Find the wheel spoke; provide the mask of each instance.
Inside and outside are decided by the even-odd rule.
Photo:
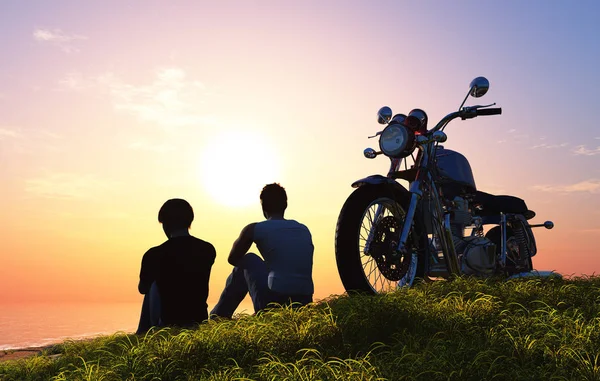
[[[367,276],[367,278],[370,278],[372,273],[377,270],[378,270],[376,266],[374,266],[374,261],[375,260],[371,259],[367,262],[369,265],[369,272]]]
[[[389,291],[386,289],[386,285],[389,281],[388,279],[382,276],[381,279],[381,290],[384,291]]]
[[[376,271],[375,276],[375,286],[377,286],[377,284],[379,281],[381,276],[381,272],[380,271]]]
[[[359,234],[360,236],[365,242],[368,241],[368,236],[370,235],[370,231],[373,229],[374,225],[373,221],[373,217],[371,214],[371,208],[368,208],[367,211],[366,215],[367,219],[370,224],[371,225],[367,228],[364,223],[364,218],[361,222],[361,229],[364,229],[366,233],[367,237],[365,239],[365,236],[359,230]]]

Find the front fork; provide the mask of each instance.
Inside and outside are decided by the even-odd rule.
[[[365,255],[369,255],[370,246],[374,237],[376,224],[379,220],[383,211],[383,205],[378,205],[372,220],[371,223],[371,228],[368,235],[363,252]],[[387,176],[390,177],[392,173],[398,169],[402,160],[400,159],[390,159],[390,167]]]
[[[430,190],[434,195],[434,202],[430,204],[434,209],[437,216],[443,216],[443,223],[438,227],[434,226],[434,229],[441,228],[442,233],[440,236],[442,248],[446,261],[449,274],[460,274],[460,268],[452,237],[449,213],[444,214],[439,201],[433,180],[429,182],[434,187]],[[421,181],[418,177],[411,185],[410,190],[411,194],[411,198],[402,229],[397,250],[398,252],[403,253],[408,252],[407,243],[410,232],[413,225],[414,218],[419,201],[422,196]],[[431,219],[436,222],[439,219]],[[434,211],[429,210],[430,213]],[[422,232],[424,235],[426,232]]]
[[[420,180],[415,180],[410,187],[411,198],[407,212],[404,221],[397,249],[400,252],[406,252],[406,245],[411,229],[413,225],[414,216],[417,208],[418,203],[422,195],[420,188]]]

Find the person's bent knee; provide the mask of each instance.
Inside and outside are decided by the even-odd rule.
[[[238,266],[243,268],[252,267],[258,264],[264,263],[263,259],[256,254],[254,253],[247,253],[242,259],[238,265]]]
[[[245,260],[252,261],[258,261],[263,262],[263,259],[255,253],[249,252],[244,257]]]

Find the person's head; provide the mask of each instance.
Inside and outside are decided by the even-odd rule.
[[[171,199],[165,202],[159,211],[158,216],[158,220],[162,225],[166,235],[170,237],[170,233],[179,230],[189,229],[194,218],[193,210],[190,204],[185,200],[175,198],[177,199]]]
[[[285,190],[279,183],[275,183],[265,185],[261,191],[260,198],[262,207],[265,218],[269,218],[271,216],[279,216],[283,217],[284,212],[287,207],[287,195]]]

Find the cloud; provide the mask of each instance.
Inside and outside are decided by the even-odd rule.
[[[531,149],[535,149],[542,148],[549,149],[560,148],[568,146],[568,143],[554,144],[540,143],[542,144],[538,144],[531,147]]]
[[[577,155],[590,156],[600,155],[600,146],[595,149],[590,149],[592,150],[586,149],[584,145],[579,145],[581,146],[577,146],[573,152]]]
[[[600,193],[600,179],[589,179],[574,184],[566,185],[536,185],[530,188],[537,191],[553,193],[591,193],[593,194]]]
[[[68,35],[63,32],[59,29],[50,30],[46,29],[35,29],[33,34],[34,39],[38,41],[47,42],[66,43],[77,40],[86,40],[87,37],[79,35]]]
[[[157,124],[166,127],[194,126],[215,124],[215,117],[202,110],[209,95],[207,88],[201,81],[188,79],[187,74],[183,69],[174,67],[156,70],[150,83],[140,85],[128,83],[113,73],[106,73],[96,77],[86,76],[80,72],[70,72],[58,81],[59,89],[79,92],[94,89],[107,91],[115,110],[122,113],[130,115],[141,121]]]
[[[591,228],[593,229],[588,229],[578,230],[578,232],[586,234],[600,234],[600,228]]]
[[[508,130],[508,133],[512,133],[516,132],[516,129],[512,129]]]
[[[146,151],[156,153],[165,153],[174,151],[175,147],[171,145],[163,143],[164,144],[152,144],[142,141],[137,141],[130,144],[129,148],[136,150],[142,151]]]
[[[113,189],[115,184],[107,181],[99,179],[96,175],[92,174],[54,173],[48,173],[40,177],[26,180],[25,187],[25,191],[32,195],[45,198],[62,199],[83,199],[94,198]]]
[[[66,53],[72,53],[80,51],[71,43],[80,40],[85,40],[88,38],[86,36],[70,34],[65,33],[59,29],[38,29],[33,30],[33,38],[37,41],[43,43],[51,44],[56,46]]]
[[[0,126],[0,145],[2,150],[9,151],[16,154],[34,155],[38,155],[42,152],[60,152],[60,142],[63,138],[62,136],[43,128],[35,128],[29,129],[14,127]]]
[[[96,84],[94,81],[84,77],[82,73],[78,72],[72,72],[65,75],[59,82],[60,87],[67,90],[78,91],[86,90],[86,89],[94,87]]]
[[[55,133],[46,129],[39,129],[35,131],[42,137],[45,138],[49,138],[55,140],[65,139],[64,138],[64,136]]]
[[[199,81],[188,80],[184,70],[176,67],[157,70],[151,83],[144,85],[133,85],[123,81],[111,73],[102,76],[96,79],[97,83],[108,88],[113,101],[113,105],[116,110],[133,116],[142,121],[158,124],[167,127],[179,127],[184,126],[214,124],[214,117],[200,111],[206,100],[207,93],[205,85]],[[72,85],[77,86],[77,77],[75,77]]]
[[[20,128],[14,127],[5,127],[0,126],[0,138],[4,137],[15,138],[26,138],[30,140],[50,138],[55,140],[62,139],[63,136],[55,133],[46,129],[37,128],[25,130]]]
[[[20,132],[13,128],[4,127],[0,127],[0,140],[2,140],[5,138],[18,138],[22,136]]]
[[[107,220],[120,220],[131,219],[132,215],[119,210],[113,210],[109,207],[102,210],[93,212],[93,217],[95,221],[100,219]],[[81,211],[70,212],[62,210],[55,213],[61,218],[75,220],[79,220],[87,218]]]

